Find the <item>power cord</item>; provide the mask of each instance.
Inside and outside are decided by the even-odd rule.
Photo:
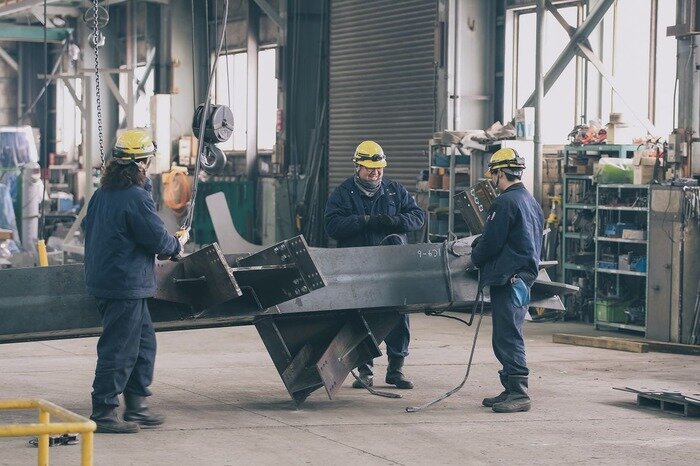
[[[461,389],[465,384],[469,376],[478,335],[483,316],[484,302],[484,296],[482,291],[480,290],[476,301],[472,311],[472,316],[469,322],[453,316],[444,315],[440,313],[431,313],[427,315],[442,317],[460,321],[469,327],[473,320],[476,309],[479,306],[479,318],[476,327],[472,345],[467,366],[466,373],[460,384],[456,387],[437,398],[429,402],[419,406],[407,407],[405,408],[406,412],[411,413],[417,412],[427,408],[449,397]]]
[[[403,397],[399,394],[389,392],[379,391],[374,389],[365,383],[353,369],[350,373],[363,387],[373,395],[378,396],[389,398],[400,398]]]

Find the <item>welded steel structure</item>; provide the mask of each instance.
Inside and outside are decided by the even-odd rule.
[[[395,324],[400,314],[433,311],[470,312],[475,306],[478,283],[471,261],[469,239],[449,243],[334,249],[310,249],[300,235],[254,253],[224,254],[216,243],[187,256],[178,262],[159,262],[157,268],[158,292],[149,304],[156,329],[160,331],[240,325],[255,325],[289,393],[299,404],[314,390],[324,387],[331,399],[352,369],[360,363],[381,354],[379,345]],[[94,299],[86,294],[83,265],[78,264],[40,268],[0,270],[0,342],[9,342],[90,336],[100,334],[100,321]],[[543,269],[532,290],[534,306],[563,309],[558,295],[575,290],[569,285],[551,283]],[[241,248],[262,249],[249,243]]]

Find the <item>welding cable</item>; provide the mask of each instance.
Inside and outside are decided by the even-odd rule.
[[[351,370],[351,375],[366,389],[373,395],[389,398],[399,398],[403,397],[399,394],[389,392],[379,391],[374,389],[368,385],[363,381],[361,379],[358,374],[356,374],[354,370]]]
[[[417,412],[429,407],[449,397],[461,389],[465,384],[469,376],[478,335],[483,316],[484,302],[484,296],[482,291],[479,291],[479,294],[475,303],[474,311],[477,305],[480,308],[479,315],[467,366],[466,373],[460,384],[456,387],[437,398],[429,402],[419,406],[407,407],[405,408],[406,412],[411,413]],[[461,321],[467,325],[470,325],[465,321],[456,317],[440,314],[433,314],[433,315]]]

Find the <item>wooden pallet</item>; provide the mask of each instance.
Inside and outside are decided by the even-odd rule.
[[[680,392],[658,391],[653,391],[645,389],[637,389],[629,387],[619,388],[614,386],[614,389],[634,393],[637,395],[636,404],[640,407],[656,410],[672,414],[688,417],[700,417],[700,394],[684,395]]]
[[[649,347],[647,343],[610,337],[597,337],[555,333],[553,336],[553,342],[558,343],[592,347],[617,350],[640,353],[645,353],[649,351]]]

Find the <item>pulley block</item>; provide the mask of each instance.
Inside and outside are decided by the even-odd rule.
[[[231,136],[233,132],[233,114],[229,107],[222,105],[210,105],[208,115],[205,122],[205,130],[203,139],[205,143],[214,144],[227,141]],[[200,104],[194,114],[192,125],[193,133],[198,136],[202,120],[205,104]]]

